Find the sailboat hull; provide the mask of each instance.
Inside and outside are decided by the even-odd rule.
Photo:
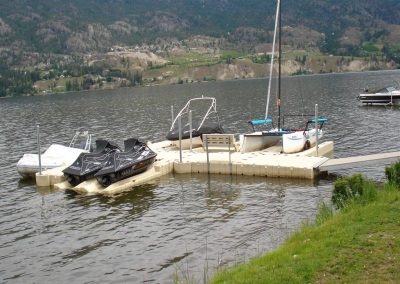
[[[283,147],[283,152],[286,153],[295,153],[300,152],[316,145],[316,132],[315,128],[310,130],[306,131],[298,131],[291,133],[282,135]],[[323,131],[320,129],[318,129],[318,139],[321,139],[323,135]]]
[[[240,136],[240,152],[243,153],[257,151],[276,145],[282,139],[282,135],[281,133],[261,132],[255,132],[253,133],[245,134]]]

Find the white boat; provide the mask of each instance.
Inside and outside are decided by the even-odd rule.
[[[218,134],[225,133],[220,123],[216,106],[216,99],[212,97],[200,97],[191,99],[190,99],[180,111],[173,121],[170,129],[166,137],[174,146],[179,147],[179,118],[181,121],[181,145],[182,149],[189,149],[191,144],[193,148],[202,146],[202,134]],[[190,114],[192,114],[192,121],[190,121]],[[189,139],[191,135],[192,139]]]
[[[367,89],[357,97],[360,102],[364,104],[371,105],[375,104],[388,105],[400,105],[400,90],[392,86],[391,86],[376,90],[369,90]]]
[[[68,146],[57,144],[52,144],[42,155],[41,153],[40,162],[42,171],[62,166],[68,166],[74,162],[81,153],[88,152],[91,150],[92,140],[92,135],[87,132],[76,132],[76,133]],[[23,177],[34,177],[35,173],[39,172],[39,154],[24,154],[22,158],[18,161],[16,166],[19,174]]]
[[[276,145],[282,138],[282,134],[289,132],[285,131],[280,131],[273,127],[268,130],[263,131],[253,131],[252,133],[243,134],[239,136],[240,141],[240,152],[243,153],[251,152],[260,150]],[[270,123],[272,124],[272,119],[266,119],[264,120],[253,120],[249,122],[252,126],[254,130],[254,126],[259,125],[266,125]]]
[[[295,153],[303,151],[315,146],[317,139],[317,132],[318,134],[318,139],[322,138],[323,134],[322,125],[328,120],[325,118],[321,118],[315,119],[309,119],[304,130],[296,131],[282,135],[282,149],[284,153]],[[316,120],[318,126],[315,127]],[[318,127],[318,131],[315,129]]]

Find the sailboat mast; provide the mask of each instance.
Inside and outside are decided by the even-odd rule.
[[[281,6],[281,2],[280,0],[278,4],[279,8],[279,45],[278,64],[278,99],[277,103],[278,107],[278,130],[281,130],[281,124],[280,126],[281,118],[281,67],[282,47],[282,34],[281,29],[282,31]]]
[[[278,23],[279,10],[279,6],[277,3],[276,11],[275,22],[273,40],[272,51],[270,67],[269,76],[268,88],[267,97],[267,101],[265,115],[265,119],[269,118],[268,117],[269,105],[271,89],[272,77],[274,61],[275,51],[276,39]],[[280,1],[281,0],[278,0],[278,4]]]

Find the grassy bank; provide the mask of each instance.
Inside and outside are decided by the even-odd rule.
[[[243,264],[228,270],[220,271],[211,282],[216,283],[357,283],[398,283],[400,276],[400,195],[399,187],[400,174],[400,164],[396,163],[398,167],[392,166],[392,171],[385,171],[391,182],[378,189],[375,184],[363,180],[358,176],[350,181],[340,180],[335,183],[335,191],[339,194],[335,201],[343,201],[337,203],[341,209],[340,213],[335,214],[328,208],[323,206],[320,211],[315,224],[305,226],[274,252],[254,259],[249,264]]]

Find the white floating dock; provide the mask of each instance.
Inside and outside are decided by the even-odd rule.
[[[209,151],[207,164],[207,152],[201,147],[191,150],[182,150],[182,162],[180,162],[180,153],[178,148],[172,145],[170,141],[164,141],[157,143],[148,143],[148,145],[153,151],[157,153],[157,161],[145,172],[115,183],[105,188],[103,187],[94,179],[84,182],[75,187],[71,186],[68,182],[64,180],[62,172],[63,168],[58,168],[42,172],[42,175],[37,174],[36,179],[38,186],[54,186],[55,189],[62,190],[71,189],[79,193],[92,194],[101,194],[110,195],[125,191],[130,190],[135,186],[153,181],[164,175],[173,172],[178,174],[182,173],[203,173],[274,177],[308,179],[315,179],[319,172],[319,166],[327,162],[330,158],[324,157],[333,154],[333,142],[325,142],[320,144],[318,150],[319,157],[317,157],[315,147],[303,152],[294,154],[280,154],[281,147],[277,146],[268,148],[264,150],[250,153],[230,152],[225,149],[216,149]]]
[[[348,168],[357,165],[367,164],[373,162],[392,162],[396,161],[400,159],[400,152],[390,152],[388,153],[384,153],[368,155],[349,157],[343,158],[331,159],[325,162],[318,167],[320,171],[330,171],[340,169]]]

